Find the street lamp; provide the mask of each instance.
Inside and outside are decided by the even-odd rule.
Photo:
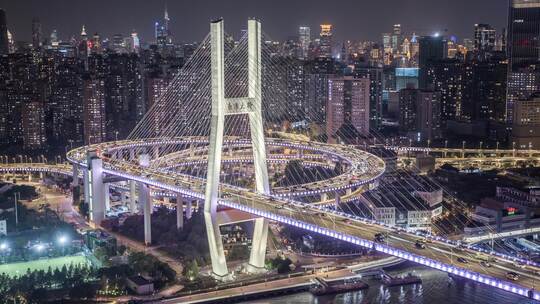
[[[64,245],[66,244],[68,240],[67,236],[63,235],[62,235],[58,238],[58,242],[60,245]]]
[[[45,249],[45,246],[44,245],[40,243],[41,244],[37,244],[35,247],[36,251],[41,252]]]
[[[8,242],[4,242],[0,244],[0,251],[4,251],[8,249],[9,247],[7,243]]]

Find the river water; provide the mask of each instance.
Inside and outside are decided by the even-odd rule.
[[[341,304],[470,304],[511,304],[540,303],[492,288],[464,280],[454,280],[445,273],[425,267],[407,264],[386,271],[391,274],[396,274],[412,272],[422,278],[422,284],[405,286],[389,287],[382,286],[379,280],[369,279],[363,280],[371,286],[366,290],[334,295],[316,297],[307,292],[244,302],[246,304],[326,304],[330,303]]]

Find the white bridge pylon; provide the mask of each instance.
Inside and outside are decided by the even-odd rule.
[[[222,150],[224,135],[224,124],[226,115],[248,114],[253,151],[256,185],[256,192],[270,194],[268,175],[261,108],[261,23],[253,19],[248,21],[248,96],[239,98],[225,98],[224,39],[224,25],[222,19],[211,22],[211,119],[209,145],[207,180],[205,194],[204,214],[209,244],[213,273],[216,277],[225,279],[229,276],[219,226],[216,219],[216,211],[218,203]],[[263,218],[258,218],[255,220],[252,246],[248,270],[253,271],[264,269],[265,255],[267,242],[268,220]]]

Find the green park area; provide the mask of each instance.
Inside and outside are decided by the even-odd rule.
[[[60,269],[64,266],[69,267],[70,265],[77,266],[91,266],[91,262],[85,255],[81,254],[76,255],[42,259],[25,262],[21,262],[5,264],[0,265],[0,274],[5,274],[12,277],[21,275],[26,274],[28,269],[32,271],[37,271],[41,270],[46,271],[50,268],[53,270],[57,268]]]

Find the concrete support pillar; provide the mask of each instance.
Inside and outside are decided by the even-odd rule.
[[[176,211],[177,225],[177,229],[182,229],[183,227],[183,205],[182,196],[178,193],[177,192],[176,199]]]
[[[265,259],[267,243],[268,229],[268,220],[264,218],[258,218],[254,220],[254,230],[252,244],[252,248],[250,254],[248,269],[249,272],[260,272],[265,271]]]
[[[137,213],[136,194],[136,182],[132,180],[130,180],[129,183],[129,206],[130,212],[134,214]]]
[[[32,173],[28,174],[28,182],[32,182],[32,174],[30,174]]]
[[[185,212],[186,214],[186,219],[188,219],[188,220],[192,218],[192,201],[191,199],[187,199],[186,202]]]
[[[85,197],[88,197],[90,220],[98,226],[105,217],[105,193],[103,183],[102,160],[97,155],[96,151],[89,151],[87,157],[87,162],[88,166],[87,171],[87,182],[85,181]]]
[[[105,197],[105,210],[108,211],[110,210],[110,187],[109,183],[104,183],[103,186]]]
[[[352,194],[352,188],[348,188],[347,190],[346,188],[346,195],[348,196]]]
[[[134,161],[135,159],[135,148],[131,148],[129,151],[129,159],[130,161]]]
[[[44,173],[43,172],[39,172],[39,179],[42,180],[43,180],[44,176]]]
[[[338,210],[340,206],[341,201],[341,197],[339,193],[339,192],[336,191],[335,194],[334,205],[335,203],[335,210]]]
[[[89,186],[89,174],[87,169],[86,168],[83,172],[83,178],[84,196],[84,201],[87,203],[89,203],[89,191],[90,193]]]
[[[144,227],[144,232],[145,244],[148,245],[152,244],[151,231],[151,223],[152,203],[150,195],[150,191],[149,187],[144,183],[140,182],[138,183],[139,191],[139,200],[141,205],[143,209]],[[149,166],[150,162],[150,158],[148,154],[141,154],[139,157],[139,163],[141,167],[145,167]]]

